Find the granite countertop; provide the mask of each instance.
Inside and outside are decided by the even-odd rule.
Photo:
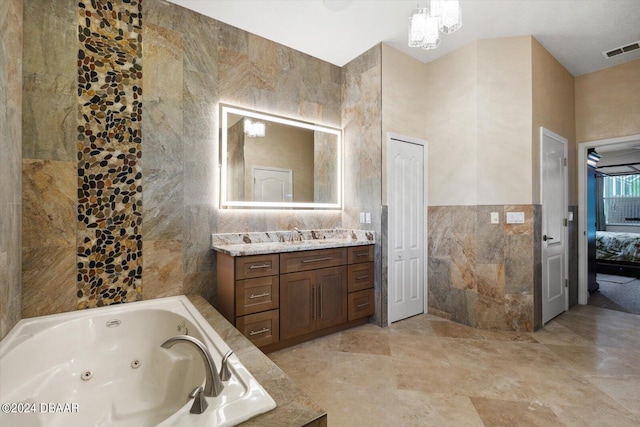
[[[253,426],[260,427],[267,426],[298,427],[302,426],[319,427],[326,427],[327,423],[326,412],[316,404],[274,363],[235,328],[200,295],[189,295],[188,298],[220,336],[234,352],[243,364],[275,401],[277,406],[271,411],[253,418],[240,425],[248,427]]]
[[[239,233],[212,234],[212,249],[233,256],[240,256],[299,251],[375,244],[375,235],[372,231],[335,229],[330,230],[273,231],[267,232]]]

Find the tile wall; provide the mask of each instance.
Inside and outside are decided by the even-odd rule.
[[[0,339],[2,339],[21,318],[21,213],[22,209],[21,194],[21,154],[20,150],[22,129],[21,122],[22,113],[21,109],[22,101],[21,89],[22,75],[22,61],[21,56],[23,41],[22,30],[23,20],[22,16],[23,4],[21,0],[8,0],[3,2],[0,17],[0,181],[0,243]]]
[[[342,226],[341,211],[234,211],[217,209],[218,103],[222,102],[337,127],[341,125],[341,68],[167,2],[142,1],[142,26],[135,22],[120,29],[137,32],[131,44],[103,33],[119,28],[112,16],[102,17],[86,10],[91,5],[69,0],[24,1],[24,33],[22,173],[23,178],[22,317],[29,317],[118,302],[200,292],[211,301],[215,293],[215,255],[210,248],[211,233],[292,229],[328,229]],[[135,76],[113,75],[98,62],[87,60],[91,48],[82,47],[84,27],[105,18],[107,23],[98,32],[124,57],[124,66],[115,62],[120,71],[136,70]],[[107,176],[110,171],[126,172],[128,199],[121,186],[113,207],[94,210],[99,199],[117,187]],[[117,0],[95,1],[96,7],[128,8],[118,16],[124,19],[139,19],[140,3]],[[100,94],[77,88],[85,78],[119,83]],[[102,115],[101,106],[112,101],[119,103],[115,116]],[[124,158],[105,164],[100,156],[126,150]],[[97,145],[100,136],[110,140],[111,148]],[[97,224],[109,224],[107,232]],[[89,68],[87,77],[80,65]],[[137,103],[144,97],[144,109]],[[92,136],[84,129],[92,126]]]
[[[428,302],[430,312],[467,325],[484,329],[500,330],[531,331],[540,326],[541,314],[535,308],[540,297],[541,281],[540,239],[541,213],[540,207],[535,205],[498,205],[494,206],[452,206],[428,207],[428,273],[429,289]],[[505,224],[506,212],[525,212],[525,224]],[[490,224],[490,212],[499,212],[500,224]]]
[[[344,196],[343,227],[380,231],[382,222],[381,198],[382,168],[382,146],[381,45],[377,45],[342,67],[342,90],[343,96],[342,125],[344,132]],[[382,326],[386,320],[386,290],[381,287],[381,244],[378,235],[376,239],[375,256],[376,266],[374,286],[375,300],[375,309],[374,322]],[[359,219],[360,212],[370,212],[372,217],[370,224],[360,224]]]

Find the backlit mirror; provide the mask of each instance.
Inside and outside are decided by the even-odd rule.
[[[337,209],[341,207],[341,130],[221,104],[221,207],[312,208]]]

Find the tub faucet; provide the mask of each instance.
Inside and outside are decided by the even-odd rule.
[[[218,396],[222,391],[224,386],[219,376],[214,362],[210,353],[204,344],[199,340],[191,336],[183,335],[177,335],[165,341],[161,346],[167,349],[178,343],[186,343],[195,347],[200,355],[205,365],[205,376],[206,376],[204,388],[200,387],[196,388],[192,394],[194,398],[194,404],[191,409],[191,413],[203,413],[207,405],[202,395],[209,397]]]

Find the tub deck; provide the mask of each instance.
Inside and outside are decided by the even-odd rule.
[[[298,427],[302,426],[321,427],[327,427],[327,413],[317,405],[276,365],[235,328],[200,295],[191,295],[187,297],[220,336],[235,353],[243,364],[276,402],[276,408],[266,413],[253,418],[240,425],[247,427],[251,426],[262,427],[267,426]]]

